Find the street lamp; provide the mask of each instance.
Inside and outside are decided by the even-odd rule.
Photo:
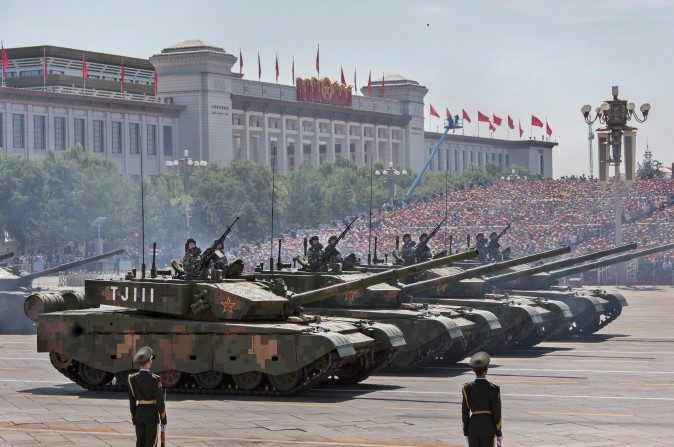
[[[189,152],[186,148],[183,153],[183,157],[175,160],[166,160],[165,165],[168,172],[179,177],[181,179],[183,186],[183,196],[187,196],[187,185],[190,177],[202,168],[204,168],[208,165],[207,161],[201,160],[196,161],[189,158]],[[190,202],[187,197],[184,198],[186,222],[188,237],[190,232]]]
[[[646,121],[651,108],[650,103],[645,103],[640,107],[641,117],[635,110],[635,104],[618,98],[619,90],[618,86],[612,86],[612,93],[613,99],[604,102],[596,108],[594,117],[591,116],[592,108],[588,103],[580,109],[585,121],[589,126],[596,121],[606,126],[597,130],[601,148],[602,140],[612,148],[606,155],[606,163],[615,166],[615,187],[614,208],[615,246],[622,245],[622,230],[621,226],[622,208],[622,200],[620,186],[620,169],[622,144],[624,135],[627,131],[633,136],[637,128],[626,125],[628,121],[634,120],[641,123]],[[617,278],[624,280],[626,276],[625,264],[620,264],[617,268]]]
[[[384,176],[384,184],[388,185],[389,195],[389,200],[392,205],[396,195],[396,191],[397,181],[400,175],[408,175],[406,170],[399,171],[393,167],[393,163],[390,161],[388,169],[381,171],[377,170],[373,173],[377,176]]]

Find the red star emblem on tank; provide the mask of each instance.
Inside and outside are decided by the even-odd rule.
[[[439,283],[436,289],[436,294],[439,295],[445,294],[447,289],[447,283],[444,281]]]
[[[346,300],[348,304],[353,304],[353,301],[357,298],[358,294],[359,293],[355,290],[350,290],[344,293],[345,297]]]
[[[235,309],[236,303],[235,301],[231,301],[230,297],[226,297],[228,298],[225,300],[221,300],[220,304],[223,306],[223,312],[228,313],[233,313],[234,309]]]

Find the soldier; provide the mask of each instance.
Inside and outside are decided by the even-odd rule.
[[[222,242],[218,242],[218,243],[215,247],[216,251],[209,262],[209,268],[212,268],[224,271],[228,265],[227,258],[224,254],[224,245]],[[221,253],[223,255],[220,257],[219,257]]]
[[[432,253],[426,242],[428,239],[427,233],[422,233],[419,237],[419,243],[416,248],[415,253],[416,261],[417,263],[427,261],[432,258]]]
[[[201,255],[201,249],[197,247],[196,242],[193,238],[188,238],[185,244],[185,254],[182,261],[186,275],[186,279],[191,280],[201,278],[201,266],[202,262]]]
[[[487,246],[487,250],[488,254],[490,260],[495,261],[500,261],[501,259],[499,237],[496,232],[491,232],[489,238],[489,242]]]
[[[319,241],[318,236],[314,235],[309,240],[310,246],[307,251],[307,257],[310,267],[310,271],[320,271],[323,255],[324,255],[323,246]]]
[[[478,252],[478,257],[476,258],[480,261],[486,261],[488,257],[488,246],[487,241],[484,235],[485,234],[481,232],[476,235],[476,240],[475,247]]]
[[[411,265],[415,263],[415,250],[416,242],[413,241],[411,235],[407,233],[403,235],[403,244],[401,249],[401,253],[403,260],[403,265]]]
[[[462,412],[463,432],[469,447],[494,447],[494,439],[496,435],[498,447],[502,446],[502,435],[501,408],[500,387],[487,381],[486,376],[490,359],[486,352],[482,351],[473,355],[468,364],[476,375],[476,379],[472,382],[464,384],[462,391],[463,396],[462,405]]]
[[[336,247],[336,243],[338,238],[334,234],[328,238],[328,245],[324,251],[327,260],[326,264],[329,266],[342,262],[341,253]]]
[[[140,365],[140,371],[132,374],[128,377],[130,407],[133,423],[135,427],[137,438],[136,447],[156,446],[158,441],[157,425],[161,420],[161,431],[164,432],[167,422],[164,395],[160,377],[150,372],[154,356],[151,348],[146,346],[139,349],[133,360]]]

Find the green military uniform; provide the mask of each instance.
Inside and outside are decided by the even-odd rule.
[[[403,242],[402,246],[401,253],[403,260],[403,265],[407,266],[415,263],[416,248],[415,250],[416,243],[411,238],[410,234],[405,234],[403,237]]]
[[[499,386],[491,383],[485,378],[478,377],[472,382],[466,383],[462,390],[462,412],[463,432],[468,440],[469,447],[493,447],[495,436],[502,440],[501,403]],[[472,357],[469,363],[472,368],[481,368],[489,365],[489,357],[486,352],[479,352]]]
[[[185,254],[182,261],[184,270],[186,275],[186,279],[191,280],[200,279],[202,272],[202,262],[201,249],[195,246],[191,251],[188,247],[191,242],[197,243],[190,237],[185,244]]]
[[[307,256],[311,272],[312,271],[318,271],[322,268],[323,264],[323,259],[324,255],[323,246],[319,241],[318,236],[312,236],[309,241],[311,245],[310,246],[307,251]],[[313,242],[317,242],[314,244]]]
[[[476,236],[476,241],[475,248],[478,252],[478,261],[486,261],[488,258],[488,248],[487,239],[485,238],[483,233],[478,233]]]
[[[432,253],[431,249],[427,244],[428,235],[426,233],[422,233],[419,238],[419,244],[417,244],[415,251],[415,257],[417,263],[428,261],[432,258]]]
[[[130,408],[137,439],[136,447],[145,447],[156,446],[158,441],[158,422],[165,426],[167,422],[164,395],[160,377],[146,369],[142,369],[138,372],[130,375],[128,379]],[[138,363],[143,364],[153,357],[151,347],[142,347],[134,357]]]

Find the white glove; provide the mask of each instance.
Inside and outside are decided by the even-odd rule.
[[[166,424],[160,424],[160,428],[161,432],[164,432],[166,428]]]
[[[501,436],[497,437],[497,447],[502,447],[503,437],[504,436]]]
[[[465,440],[467,445],[469,445],[469,440],[468,436],[464,436]]]

